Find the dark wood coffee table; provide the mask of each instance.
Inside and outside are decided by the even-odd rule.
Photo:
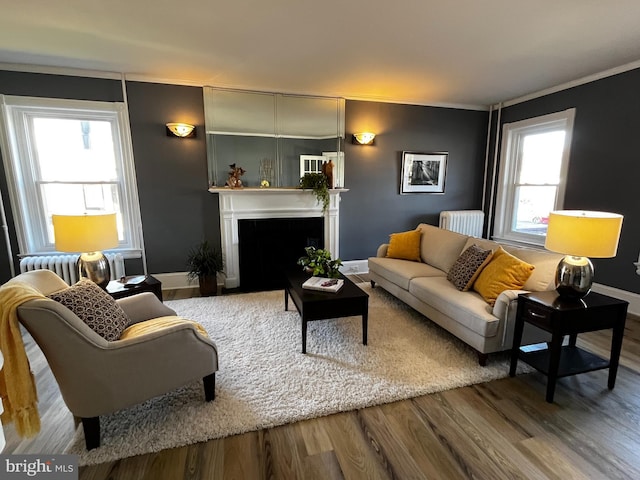
[[[344,286],[336,293],[307,290],[302,288],[302,284],[311,276],[301,271],[291,271],[286,273],[285,291],[285,310],[288,310],[289,297],[293,301],[302,319],[302,353],[306,353],[306,345],[307,323],[310,321],[362,315],[363,344],[367,346],[368,308],[368,295],[348,278],[344,277]]]

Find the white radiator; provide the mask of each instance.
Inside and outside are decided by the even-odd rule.
[[[20,272],[23,273],[29,271],[41,269],[47,269],[53,271],[70,285],[76,283],[79,279],[76,263],[79,255],[52,255],[50,256],[28,256],[21,259],[20,264]],[[125,275],[125,268],[123,255],[119,253],[114,254],[108,253],[104,255],[108,258],[111,274],[111,280],[116,280]]]
[[[484,212],[480,210],[462,210],[458,211],[442,211],[440,214],[439,223],[439,227],[445,229],[464,234],[480,238],[482,236],[484,220]]]

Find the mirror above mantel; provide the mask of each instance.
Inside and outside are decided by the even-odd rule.
[[[305,96],[278,93],[235,90],[212,87],[204,87],[204,96],[209,182],[210,186],[223,187],[228,178],[229,166],[233,164],[246,170],[242,178],[243,186],[258,188],[265,179],[271,187],[297,187],[303,172],[319,168],[322,161],[332,160],[335,169],[336,187],[344,187],[344,98]]]

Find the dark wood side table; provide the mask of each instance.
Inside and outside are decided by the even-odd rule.
[[[522,360],[548,376],[546,396],[547,402],[553,402],[556,382],[558,378],[601,369],[609,368],[608,389],[614,388],[618,368],[627,312],[628,302],[593,292],[580,300],[569,301],[560,299],[556,291],[546,291],[519,295],[511,356],[510,377],[515,376],[518,359]],[[577,334],[601,330],[612,329],[613,333],[609,360],[603,358],[576,346]],[[521,349],[521,342],[525,322],[532,324],[552,334],[552,339],[547,348],[537,350]],[[564,335],[569,335],[568,345],[563,346]]]
[[[323,292],[303,289],[302,284],[311,276],[301,271],[290,271],[285,273],[286,283],[284,291],[285,297],[285,311],[288,310],[289,298],[291,298],[302,319],[302,353],[306,353],[307,322],[317,320],[362,315],[363,345],[367,345],[368,313],[368,294],[343,275],[344,285],[337,293]]]
[[[119,280],[115,281],[110,281],[105,290],[115,299],[122,298],[144,292],[151,292],[155,294],[161,302],[163,301],[162,290],[162,283],[154,277],[149,275],[144,281],[135,285],[126,286],[126,281],[137,276],[129,277],[125,277],[124,282]]]

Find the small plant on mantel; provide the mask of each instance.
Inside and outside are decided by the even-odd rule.
[[[198,279],[200,292],[201,296],[212,296],[217,294],[217,274],[223,271],[223,258],[221,252],[212,246],[207,240],[203,240],[200,244],[190,250],[187,258],[188,274],[188,279],[193,280]]]
[[[325,213],[329,206],[330,198],[328,182],[326,175],[322,173],[307,173],[300,179],[300,188],[313,190],[317,200],[317,202],[322,204],[322,212]]]
[[[333,278],[336,278],[340,276],[339,267],[342,266],[342,262],[340,258],[332,259],[329,251],[322,249],[318,249],[312,246],[305,247],[306,256],[300,257],[297,262],[304,270],[309,272],[314,276]]]

